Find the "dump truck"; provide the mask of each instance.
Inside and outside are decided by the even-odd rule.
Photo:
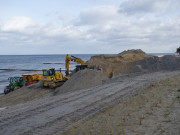
[[[25,82],[25,86],[27,86],[31,84],[36,83],[41,80],[42,80],[43,75],[41,74],[35,74],[36,71],[43,71],[41,70],[34,70],[34,74],[32,75],[22,75],[23,79]]]

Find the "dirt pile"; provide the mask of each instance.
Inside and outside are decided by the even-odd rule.
[[[142,60],[147,57],[151,57],[146,54],[146,53],[139,49],[135,50],[131,50],[123,51],[123,52],[116,55],[102,55],[90,57],[92,58],[87,62],[88,66],[98,66],[102,68],[105,75],[110,78],[114,75],[113,74],[117,75],[121,73],[128,73],[130,68],[130,63],[135,62],[141,60]]]
[[[79,71],[76,73],[67,81],[60,87],[56,88],[55,92],[60,94],[66,92],[78,90],[92,87],[99,85],[103,84],[102,83],[102,79],[103,80],[107,79],[106,76],[101,73],[99,72],[101,71],[86,69],[84,70]]]
[[[132,63],[130,67],[131,67],[130,72],[150,72],[164,70],[172,71],[175,70],[179,70],[180,68],[180,57],[178,57],[170,55],[166,55],[162,57],[151,57],[145,58],[142,60]]]
[[[166,70],[171,71],[180,69],[180,57],[178,57],[171,55],[167,55],[162,57],[152,56],[147,55],[146,53],[139,49],[135,50],[131,50],[123,51],[123,52],[116,55],[104,55],[94,56],[86,63],[90,66],[98,66],[102,68],[104,73],[107,77],[111,78],[115,75],[116,76],[120,74],[124,74],[138,72],[151,72],[155,71]]]

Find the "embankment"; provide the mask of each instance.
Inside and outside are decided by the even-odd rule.
[[[147,55],[146,53],[139,49],[137,50],[131,50],[125,51],[119,54],[115,55],[104,55],[94,56],[86,63],[90,66],[95,66],[100,67],[102,68],[104,73],[107,77],[112,78],[113,76],[117,76],[123,74],[133,73],[138,72],[148,72],[163,71],[161,70],[168,71],[179,70],[180,68],[180,57],[172,56],[173,55],[168,55],[161,57]]]

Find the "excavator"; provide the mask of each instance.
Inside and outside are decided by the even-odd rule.
[[[88,67],[83,60],[74,56],[72,56],[70,57],[67,53],[66,57],[66,61],[65,59],[66,65],[66,77],[70,78],[69,71],[69,67],[70,61],[74,62],[78,64],[79,64],[81,65],[77,65],[76,68],[76,72],[80,70],[82,70]]]
[[[86,69],[87,68],[92,69],[96,69],[101,70],[101,74],[102,73],[102,69],[100,68],[92,67],[88,67],[84,61],[82,59],[72,56],[70,57],[67,53],[65,61],[65,66],[66,70],[65,72],[65,76],[63,76],[62,72],[61,74],[61,69],[60,72],[56,72],[56,70],[54,68],[50,69],[43,69],[42,72],[43,70],[43,74],[42,81],[40,83],[41,87],[48,87],[53,88],[58,87],[64,84],[64,82],[68,80],[70,77],[69,71],[69,67],[70,61],[74,62],[78,64],[79,64],[81,65],[77,65],[75,71],[76,72],[80,70]]]
[[[102,68],[96,67],[88,67],[88,65],[81,59],[74,56],[72,56],[70,57],[67,53],[66,58],[66,77],[69,77],[69,63],[70,61],[74,62],[78,64],[79,64],[81,65],[77,65],[75,70],[76,72],[80,70],[83,70],[87,68],[89,69],[93,69],[100,70],[101,73],[103,73]]]
[[[79,58],[77,58],[73,56],[69,57],[70,56],[66,55],[65,65],[66,69],[66,74],[64,77],[62,73],[61,74],[61,69],[60,72],[56,72],[56,70],[54,68],[50,69],[43,69],[42,72],[43,70],[43,74],[42,81],[40,83],[41,87],[48,87],[53,88],[61,86],[63,83],[64,85],[64,82],[70,78],[69,69],[70,60],[71,61],[76,62],[78,64],[82,64],[76,67],[76,71],[81,70],[87,67],[87,66],[84,61]]]

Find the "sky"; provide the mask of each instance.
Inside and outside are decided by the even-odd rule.
[[[36,54],[116,54],[129,49],[141,49],[147,53],[174,53],[180,45],[180,0],[0,0],[0,55],[13,55]]]

